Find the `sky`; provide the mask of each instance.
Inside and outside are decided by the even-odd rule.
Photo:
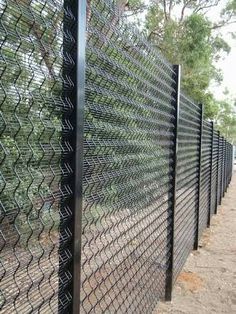
[[[227,43],[231,46],[231,50],[229,54],[225,56],[220,60],[216,64],[216,66],[221,69],[224,78],[222,83],[219,85],[211,84],[210,90],[212,91],[217,99],[221,99],[225,98],[224,94],[224,90],[227,88],[231,97],[236,99],[236,39],[232,39],[231,33],[236,34],[236,24],[232,24],[225,27],[220,30],[220,31],[224,38]],[[209,18],[213,21],[217,21],[219,17],[219,14],[223,6],[227,2],[226,0],[222,0],[221,5],[215,8],[208,13]]]
[[[217,61],[216,66],[220,68],[222,70],[224,78],[222,84],[219,86],[212,84],[211,88],[210,88],[217,98],[221,99],[225,97],[223,93],[226,87],[229,91],[230,95],[234,98],[236,98],[236,40],[232,40],[231,36],[228,33],[228,31],[224,30],[224,37],[231,47],[231,50],[229,54],[218,62]],[[231,25],[230,30],[231,31],[233,31],[236,35],[236,26]]]

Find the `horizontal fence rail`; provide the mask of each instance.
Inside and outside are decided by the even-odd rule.
[[[172,288],[191,251],[197,248],[202,234],[220,205],[231,180],[233,169],[233,146],[214,127],[213,123],[203,119],[204,105],[198,104],[185,95],[181,88],[180,66],[170,64],[132,25],[129,19],[115,1],[105,0],[91,1],[53,0],[9,1],[1,2],[0,91],[0,159],[0,313],[152,313],[159,299],[171,300]]]

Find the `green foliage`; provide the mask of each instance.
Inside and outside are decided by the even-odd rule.
[[[154,41],[158,47],[173,64],[182,64],[182,69],[183,79],[182,84],[184,89],[195,101],[204,103],[206,107],[210,107],[212,103],[212,95],[207,90],[212,79],[220,80],[219,72],[214,68],[213,61],[215,51],[224,50],[228,51],[228,47],[222,38],[216,37],[218,38],[211,37],[211,23],[203,16],[199,14],[193,14],[189,16],[181,22],[169,19],[165,21],[159,7],[155,6],[150,9],[147,15],[147,20],[146,25],[150,40]],[[155,29],[159,29],[160,24],[162,29],[157,37]],[[209,108],[205,112],[211,115],[213,110]],[[155,19],[161,19],[159,21]]]
[[[221,134],[228,138],[235,146],[236,142],[236,113],[235,115],[236,109],[236,102],[235,100],[233,105],[232,102],[233,101],[225,99],[227,100],[217,102],[218,107],[217,114],[216,119],[215,117],[216,125],[217,129],[220,130]]]
[[[215,33],[215,29],[219,28],[235,21],[236,11],[236,1],[229,1],[222,12],[220,21],[214,24],[205,16],[205,9],[213,10],[216,5],[216,1],[171,1],[166,1],[164,6],[162,1],[151,1],[151,5],[148,9],[145,21],[145,28],[149,40],[157,46],[172,64],[182,64],[182,87],[193,100],[199,103],[203,103],[205,108],[205,118],[214,119],[219,116],[218,113],[219,107],[215,99],[213,94],[209,92],[210,83],[214,81],[220,84],[223,78],[220,70],[215,67],[215,62],[221,58],[222,54],[226,54],[230,52],[230,46],[219,33]],[[172,13],[175,6],[181,12],[179,16]],[[221,111],[222,116],[226,111]],[[185,13],[188,9],[188,14]]]
[[[30,224],[48,215],[48,220],[46,224],[50,221],[49,225],[54,223],[50,217],[57,209],[57,205],[52,199],[60,181],[60,175],[54,175],[51,165],[56,165],[59,170],[61,157],[58,148],[61,144],[61,111],[54,106],[55,102],[59,101],[62,93],[62,83],[59,77],[62,65],[60,53],[62,40],[62,31],[59,27],[62,23],[63,16],[62,11],[54,9],[51,3],[44,4],[39,2],[33,2],[26,0],[17,0],[13,2],[7,2],[5,10],[1,17],[2,26],[4,30],[1,34],[1,57],[0,64],[2,72],[1,77],[2,96],[1,103],[1,145],[2,149],[0,154],[1,166],[0,187],[1,197],[0,220],[7,216],[9,222],[15,221],[15,225],[19,228],[21,224],[30,233],[30,227],[25,224],[26,220]],[[46,199],[49,205],[44,206]]]

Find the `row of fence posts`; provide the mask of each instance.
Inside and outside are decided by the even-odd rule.
[[[181,65],[175,65],[176,79],[176,109],[175,126],[174,153],[173,186],[172,215],[171,219],[172,223],[171,252],[170,262],[167,270],[166,289],[165,297],[166,301],[170,301],[172,297],[173,283],[174,262],[175,236],[174,234],[175,226],[176,193],[177,183],[178,148],[178,139],[179,119],[180,101],[181,69]],[[214,213],[217,214],[217,207],[220,205],[231,180],[233,168],[233,147],[224,137],[220,135],[220,131],[217,131],[218,137],[218,151],[217,166],[216,189],[216,196]],[[201,170],[202,148],[203,125],[204,117],[204,106],[200,103],[201,113],[200,138],[200,147],[198,163],[199,164],[198,173],[198,197],[197,218],[197,222],[194,246],[193,250],[197,250],[199,245],[199,216],[201,196]],[[213,170],[213,151],[214,145],[213,141],[214,137],[214,124],[211,120],[211,158],[210,181],[209,187],[210,193],[207,227],[210,227],[212,200],[211,193]],[[220,159],[220,141],[222,144],[222,154]],[[220,162],[222,171],[219,176],[219,170]],[[217,193],[219,189],[220,193]]]

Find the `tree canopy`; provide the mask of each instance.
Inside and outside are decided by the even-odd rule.
[[[222,56],[227,55],[230,51],[230,45],[226,42],[221,33],[221,29],[229,24],[236,23],[236,0],[227,1],[219,0],[154,0],[146,1],[134,0],[130,1],[122,1],[124,5],[124,11],[129,11],[134,13],[139,12],[138,8],[143,11],[142,19],[144,19],[144,31],[147,37],[164,55],[172,64],[182,64],[182,85],[187,94],[196,101],[204,104],[205,112],[204,111],[205,118],[213,119],[218,127],[222,129],[221,124],[229,120],[222,115],[227,115],[229,108],[233,118],[234,116],[234,108],[231,103],[226,100],[222,102],[217,101],[209,88],[212,81],[221,84],[223,77],[221,70],[217,66],[217,62]],[[211,21],[209,18],[209,12],[215,11],[220,4],[222,8],[217,21]],[[227,136],[233,132],[232,120]],[[228,109],[224,109],[226,104]]]

